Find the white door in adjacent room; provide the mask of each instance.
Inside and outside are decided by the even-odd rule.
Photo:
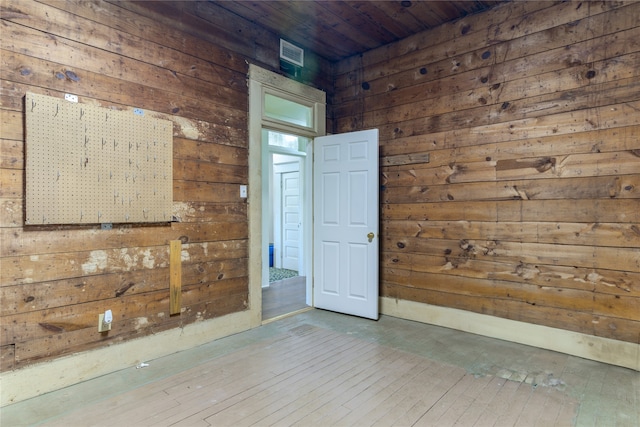
[[[379,269],[379,241],[378,236],[379,208],[378,129],[314,138],[314,244],[313,264],[314,268],[314,307],[374,319],[378,319]]]
[[[299,271],[301,234],[301,205],[300,182],[300,171],[293,171],[281,173],[281,187],[282,191],[281,202],[282,245],[282,268]]]

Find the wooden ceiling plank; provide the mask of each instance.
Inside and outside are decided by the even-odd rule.
[[[211,2],[200,2],[204,5],[209,4],[214,4],[225,9],[234,13],[246,19],[256,23],[261,18],[260,11],[257,7],[250,6],[256,2],[234,1],[213,1]]]
[[[388,29],[378,21],[374,19],[368,14],[361,10],[362,7],[366,7],[369,2],[365,0],[346,0],[342,2],[345,3],[352,9],[355,14],[359,15],[364,22],[362,28],[375,28],[380,35],[379,39],[378,39],[381,44],[386,44],[395,40],[396,36]]]
[[[406,36],[402,34],[401,39],[409,35],[426,30],[429,27],[424,24],[422,20],[412,14],[410,10],[416,2],[412,2],[411,6],[406,7],[399,1],[377,1],[371,3],[382,11],[401,27],[405,32]]]
[[[385,40],[382,44],[386,44],[406,37],[412,34],[409,31],[396,21],[383,10],[376,5],[383,2],[359,1],[355,1],[350,3],[361,13],[368,18],[372,25],[376,25],[383,28],[391,34],[393,38]]]
[[[314,19],[312,8],[305,14],[294,14],[286,1],[247,1],[243,2],[221,1],[214,1],[215,4],[251,21],[257,25],[265,28],[274,34],[304,48],[312,51],[330,60],[334,61],[350,55],[353,50],[359,48],[359,44],[354,42],[350,44],[341,43],[336,45],[325,40],[329,37],[319,36],[324,33],[331,34],[331,30],[318,31],[312,22],[318,22]]]
[[[433,6],[433,2],[421,1],[414,1],[411,6],[406,10],[410,13],[420,19],[427,28],[428,29],[434,28],[441,24],[445,22],[444,18],[438,13],[434,10]]]
[[[454,20],[462,16],[459,11],[452,2],[432,2],[434,10],[438,15],[442,17],[443,21],[446,22]]]
[[[392,34],[376,25],[372,25],[371,21],[365,16],[352,7],[351,2],[339,0],[318,1],[322,7],[341,17],[350,27],[352,27],[354,32],[358,32],[373,40],[372,45],[376,47],[380,46],[380,40],[383,39],[392,38]]]
[[[379,46],[379,34],[367,31],[370,27],[369,23],[361,19],[360,15],[354,12],[352,8],[339,1],[318,1],[313,3],[313,7],[315,18],[325,23],[325,28],[330,31],[336,31],[340,37],[345,37],[355,42],[366,50],[374,48]],[[310,7],[306,1],[292,1],[299,7]],[[340,39],[336,38],[333,40],[340,41]]]
[[[254,0],[241,1],[209,0],[195,2],[199,5],[190,8],[200,10],[220,8],[243,18],[276,36],[281,37],[330,61],[335,62],[397,41],[473,13],[490,8],[506,0],[466,0],[444,1],[413,0],[409,6],[403,6],[400,1],[376,0]],[[236,36],[256,35],[254,31],[238,29]]]
[[[295,31],[296,37],[304,38],[319,46],[323,46],[323,51],[336,52],[331,59],[337,60],[339,51],[344,51],[348,55],[355,50],[362,49],[363,41],[355,39],[360,33],[352,28],[347,28],[346,24],[335,15],[327,12],[316,2],[291,0],[270,2],[270,6],[281,13],[287,21],[293,23],[291,30]],[[309,43],[308,48],[313,47]],[[366,42],[371,43],[371,39]]]

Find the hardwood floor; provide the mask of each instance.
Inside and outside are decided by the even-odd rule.
[[[262,320],[272,319],[282,315],[294,312],[308,307],[305,302],[306,296],[306,278],[302,276],[294,277],[274,282],[267,288],[262,288]]]
[[[420,426],[524,426],[619,425],[638,426],[640,376],[637,372],[544,350],[384,316],[377,322],[319,310],[311,310],[183,352],[149,362],[149,366],[141,369],[131,368],[3,408],[0,420],[3,426],[39,425],[52,426],[243,426],[247,425],[308,426]]]

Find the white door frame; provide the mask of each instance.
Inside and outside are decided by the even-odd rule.
[[[268,150],[264,150],[262,144],[262,131],[263,127],[279,130],[310,138],[326,135],[326,93],[251,64],[249,64],[249,156],[248,175],[249,259],[249,306],[251,327],[259,326],[262,322],[262,289],[263,281],[268,282],[268,235],[262,231],[267,229],[268,216],[263,215],[263,201],[268,195],[268,185],[262,185],[263,171],[268,169]],[[266,117],[264,113],[264,93],[270,93],[310,106],[313,111],[313,127],[296,126]],[[307,304],[312,305],[312,250],[310,246],[312,242],[312,179],[306,178],[305,185],[304,214],[308,216],[304,221],[303,239],[305,246],[305,268],[307,275]],[[313,144],[309,143],[306,150],[307,154],[303,166],[308,171],[312,170]]]

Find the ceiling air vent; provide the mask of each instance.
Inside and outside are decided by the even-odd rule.
[[[280,58],[284,60],[299,66],[302,67],[304,66],[304,50],[280,38]]]

